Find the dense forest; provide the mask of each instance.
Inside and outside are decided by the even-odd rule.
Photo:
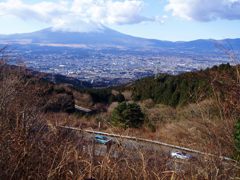
[[[133,99],[136,101],[148,99],[152,99],[155,103],[169,105],[174,107],[178,106],[182,106],[192,102],[199,102],[204,99],[208,98],[213,95],[217,84],[227,84],[232,87],[237,80],[236,67],[232,66],[228,64],[223,64],[219,66],[214,66],[213,68],[194,72],[185,73],[178,75],[159,74],[157,77],[148,77],[137,81],[133,84],[131,88],[133,92]],[[221,89],[222,93],[228,89]]]

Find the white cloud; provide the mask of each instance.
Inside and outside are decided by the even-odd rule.
[[[238,20],[240,19],[240,0],[170,0],[165,8],[168,11],[172,12],[173,15],[176,16],[187,19],[191,20],[204,21],[211,21],[219,19]]]
[[[126,24],[134,24],[143,22],[148,21],[156,21],[156,17],[147,17],[141,15],[144,5],[143,0],[70,0],[59,0],[54,2],[44,1],[29,4],[21,0],[7,0],[0,3],[0,15],[11,15],[16,16],[26,21],[31,19],[39,21],[44,22],[52,26],[56,29],[61,29],[75,31],[89,31],[101,28],[102,26],[115,24],[119,25]]]

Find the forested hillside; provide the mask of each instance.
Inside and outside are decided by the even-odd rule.
[[[213,68],[200,71],[196,72],[191,72],[178,75],[173,75],[161,74],[157,77],[150,77],[138,80],[131,87],[133,95],[133,99],[136,101],[150,99],[152,99],[155,103],[169,105],[174,107],[181,106],[194,102],[199,102],[214,95],[216,93],[222,98],[226,98],[226,93],[230,89],[234,88],[237,84],[237,77],[238,79],[237,70],[238,67],[227,64],[221,64],[223,65],[213,67]]]

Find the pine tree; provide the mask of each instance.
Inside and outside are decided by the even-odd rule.
[[[141,109],[140,106],[135,103],[130,103],[122,102],[114,109],[111,120],[114,125],[122,126],[126,128],[130,127],[134,127],[135,128],[139,127],[143,124],[144,120],[144,114],[143,114]]]
[[[239,118],[235,126],[235,131],[234,135],[235,143],[237,153],[236,156],[237,154],[237,159],[239,159],[240,157],[240,118]]]

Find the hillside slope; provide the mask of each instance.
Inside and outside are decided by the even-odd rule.
[[[215,98],[220,98],[221,101],[227,103],[232,104],[232,108],[236,108],[240,100],[240,95],[238,79],[237,68],[239,72],[239,66],[231,66],[228,64],[223,64],[219,66],[214,66],[213,68],[202,71],[186,73],[178,75],[174,75],[160,74],[157,78],[153,77],[144,78],[137,81],[132,84],[130,88],[133,94],[133,99],[136,101],[151,99],[156,103],[158,103],[173,106],[173,107],[185,105],[189,103],[196,102],[200,102],[200,101],[213,96],[218,96]]]
[[[44,78],[41,73],[33,72],[21,67],[11,66],[3,64],[0,64],[0,81],[1,85],[0,92],[1,90],[0,99],[0,104],[10,108],[8,110],[14,110],[25,107],[21,107],[21,104],[27,103],[29,107],[36,107],[37,111],[50,112],[75,112],[75,104],[73,95],[71,91],[67,88],[62,85],[57,85],[52,83]],[[14,99],[9,99],[10,94],[14,96]]]

